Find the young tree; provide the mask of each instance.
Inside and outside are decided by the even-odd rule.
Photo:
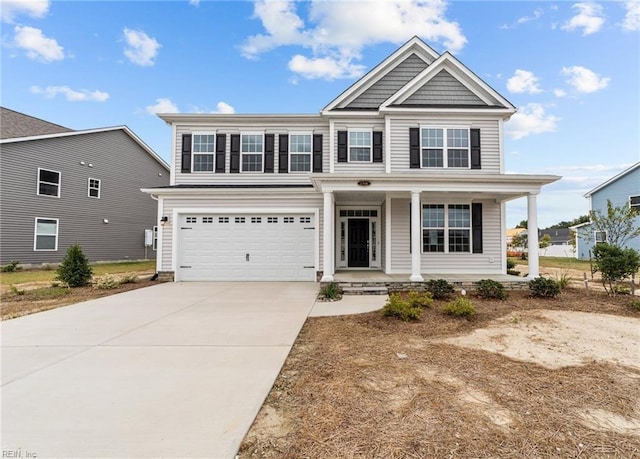
[[[614,206],[610,200],[607,200],[607,211],[603,212],[599,210],[590,212],[592,230],[606,232],[606,242],[611,245],[621,248],[631,239],[640,236],[640,226],[635,222],[638,216],[638,212],[626,204],[618,207]]]
[[[615,287],[617,283],[629,277],[634,277],[636,272],[640,269],[640,255],[634,249],[628,248],[624,249],[607,243],[599,243],[593,248],[594,260],[594,265],[597,271],[601,272],[602,283],[606,291],[610,294],[614,294],[617,292]]]
[[[71,287],[78,287],[87,285],[91,279],[93,272],[88,260],[84,254],[79,244],[73,244],[68,249],[64,258],[56,271],[58,279],[64,282]]]

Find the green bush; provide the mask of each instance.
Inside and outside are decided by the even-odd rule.
[[[413,307],[417,307],[426,308],[431,306],[433,302],[432,294],[429,292],[422,292],[410,291],[407,295],[407,299]]]
[[[512,269],[508,269],[507,272],[508,275],[519,276],[520,276],[520,272],[516,270]]]
[[[330,282],[321,289],[320,294],[321,298],[328,300],[336,300],[340,299],[342,295],[342,291],[339,286],[336,282]]]
[[[139,277],[134,273],[130,273],[120,277],[119,283],[122,285],[125,284],[135,283],[139,281]]]
[[[476,314],[477,312],[475,308],[469,299],[465,296],[461,296],[456,299],[448,303],[444,306],[443,310],[446,314],[451,315],[458,317],[470,317]]]
[[[19,261],[15,260],[10,261],[7,265],[1,267],[0,270],[2,272],[14,272],[21,271],[23,267],[17,266],[19,265]]]
[[[57,279],[62,281],[70,287],[78,287],[87,285],[90,281],[93,273],[88,261],[79,244],[74,244],[69,247],[63,260],[56,270],[57,275]]]
[[[539,277],[532,279],[529,283],[529,288],[531,292],[534,297],[547,298],[551,298],[555,297],[560,294],[561,290],[559,284],[554,280],[549,278]]]
[[[640,312],[640,299],[635,299],[631,301],[629,305],[631,309],[633,309],[639,312]]]
[[[429,280],[425,282],[425,289],[432,294],[433,299],[449,299],[454,292],[454,288],[449,282],[444,279],[437,279],[435,280]]]
[[[507,258],[507,260],[506,264],[507,270],[512,270],[516,267],[516,263],[513,259],[509,258]]]
[[[605,243],[599,243],[593,248],[594,264],[596,272],[601,272],[602,283],[609,294],[616,294],[615,284],[635,274],[640,267],[640,254],[632,248],[622,249],[616,246]]]
[[[490,299],[498,299],[503,300],[507,298],[507,295],[505,291],[504,287],[501,283],[494,280],[488,279],[483,279],[475,283],[476,292],[481,298]]]
[[[554,279],[557,283],[561,290],[564,290],[569,284],[572,279],[572,278],[567,272],[563,272],[560,274],[556,274]]]
[[[106,274],[106,275],[99,277],[95,280],[94,287],[95,289],[104,290],[108,290],[117,288],[121,283],[118,278],[111,274]]]
[[[419,319],[423,311],[423,307],[412,305],[411,301],[403,298],[401,294],[397,293],[392,293],[382,310],[383,316],[390,317],[395,317],[405,321],[407,321]]]

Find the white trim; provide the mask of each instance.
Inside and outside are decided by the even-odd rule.
[[[342,270],[364,270],[368,269],[375,270],[379,270],[382,268],[381,257],[381,242],[380,238],[381,216],[381,205],[360,204],[351,204],[349,205],[334,205],[335,214],[334,229],[335,238],[334,243],[334,250],[335,268]],[[349,255],[348,250],[349,246],[348,227],[348,220],[353,219],[367,219],[369,222],[369,267],[348,267]],[[376,211],[376,216],[340,216],[341,210],[372,210]],[[345,223],[345,258],[344,262],[340,259],[341,251],[341,241],[337,240],[340,234],[340,227],[343,222]],[[376,256],[375,263],[372,259],[372,223],[376,222]]]
[[[586,198],[588,198],[596,192],[621,178],[631,172],[640,167],[640,162],[638,162],[606,181],[591,190],[583,195]]]
[[[330,154],[329,171],[330,173],[334,173],[335,169],[335,156],[336,152],[335,145],[336,140],[335,137],[335,122],[332,118],[329,121],[329,156]]]
[[[385,197],[385,211],[384,215],[385,219],[385,272],[388,273],[391,271],[391,259],[392,255],[391,238],[392,223],[391,218],[391,195],[387,193]]]
[[[368,164],[373,162],[373,128],[351,128],[347,127],[347,163],[364,164]],[[369,160],[352,160],[351,157],[351,133],[369,133]],[[355,145],[354,148],[365,148],[365,146]]]
[[[304,174],[309,173],[313,171],[313,132],[309,131],[288,131],[287,138],[288,144],[287,149],[288,147],[287,161],[288,159],[288,173],[293,174]],[[310,150],[308,153],[304,152],[291,152],[291,135],[300,136],[309,136],[310,140]],[[309,171],[291,171],[291,154],[303,155],[304,154],[309,156]],[[274,156],[276,153],[274,151]]]
[[[458,126],[452,125],[419,125],[420,151],[420,169],[437,170],[447,169],[458,170],[471,170],[471,136],[470,131],[471,129],[469,125],[462,125]],[[422,143],[422,131],[425,129],[441,129],[443,132],[443,144],[442,148],[443,156],[443,166],[441,167],[423,165],[423,149],[427,148],[432,149],[429,147],[424,147]],[[467,131],[467,138],[468,146],[466,147],[467,153],[467,167],[453,167],[449,166],[448,155],[448,149],[465,149],[460,147],[448,147],[448,132],[450,129],[465,130]]]
[[[170,186],[176,185],[176,170],[177,156],[181,153],[177,148],[177,127],[174,123],[171,126],[171,151],[170,156],[171,154],[170,171]]]
[[[205,131],[196,130],[191,132],[191,173],[198,174],[211,174],[215,172],[216,164],[215,165],[216,153],[216,149],[217,131],[213,130]],[[202,136],[206,136],[213,135],[213,151],[209,153],[197,152],[194,151],[195,139],[195,135]],[[195,155],[204,156],[212,156],[212,169],[204,171],[197,171],[194,169],[195,165]]]
[[[321,281],[324,282],[331,282],[334,280],[333,275],[335,271],[334,253],[335,237],[333,223],[335,211],[335,202],[333,193],[329,192],[325,192],[323,196],[323,275]]]
[[[264,173],[265,165],[265,130],[261,131],[240,131],[240,138],[239,167],[239,173],[244,174],[257,174]],[[243,136],[256,136],[260,135],[262,139],[262,148],[261,152],[243,152],[243,141]],[[247,171],[243,170],[243,155],[256,155],[261,154],[261,170],[257,171]],[[275,137],[274,139],[274,146],[275,144]],[[274,153],[275,156],[275,150]]]
[[[101,197],[101,179],[94,178],[90,177],[88,177],[87,182],[87,187],[88,185],[87,192],[87,196],[90,198],[96,199],[100,199]],[[91,188],[91,180],[99,182],[98,183],[97,190],[99,195],[95,196],[91,196],[91,190],[96,188]]]
[[[631,202],[632,198],[636,198],[640,199],[640,194],[635,194],[637,195],[629,195],[628,198],[627,202],[628,202],[630,208],[634,209],[635,208],[639,213],[640,211],[640,202],[633,204]]]
[[[34,217],[34,236],[33,251],[42,252],[53,252],[58,251],[59,233],[59,218],[38,217]],[[55,249],[37,249],[37,240],[38,234],[37,230],[38,226],[38,220],[50,220],[56,222],[55,245]],[[47,234],[41,236],[52,236]]]
[[[500,174],[505,174],[505,163],[504,140],[504,121],[501,117],[498,121],[499,156],[500,170]],[[482,129],[480,133],[482,136]]]
[[[391,163],[392,159],[391,150],[391,118],[389,115],[385,115],[384,144],[385,151],[384,152],[385,169],[385,173],[391,173]]]
[[[420,248],[421,254],[425,254],[438,253],[456,256],[456,254],[463,254],[468,255],[473,254],[473,228],[472,221],[473,217],[472,212],[472,201],[461,201],[451,197],[451,200],[440,200],[436,198],[434,201],[429,201],[421,200],[420,207],[420,218],[421,240]],[[424,252],[424,229],[429,229],[430,227],[425,228],[423,225],[424,221],[423,212],[423,205],[444,205],[444,225],[442,228],[438,227],[432,227],[431,229],[444,229],[444,239],[443,241],[444,247],[444,252]],[[457,229],[468,230],[469,232],[469,251],[449,251],[449,231]],[[449,224],[449,206],[453,205],[462,205],[468,207],[469,215],[469,227],[451,227]]]
[[[421,274],[422,252],[423,237],[422,234],[422,215],[421,192],[417,190],[411,190],[411,225],[410,229],[411,251],[411,272],[410,281],[415,282],[422,282],[424,280]]]
[[[61,198],[61,172],[50,169],[47,169],[38,167],[37,172],[37,184],[36,192],[37,196],[43,196],[57,198]],[[40,171],[52,172],[58,174],[57,195],[41,194],[40,191],[40,185],[41,183],[45,184],[56,185],[52,182],[41,181],[40,176]]]
[[[501,237],[501,272],[507,274],[507,259],[506,255],[507,251],[507,242],[506,237]],[[506,235],[506,203],[502,202],[500,204],[500,235]],[[483,214],[484,212],[484,205],[483,207]],[[483,223],[483,228],[484,226],[484,221]],[[483,229],[483,234],[484,232],[484,227]]]

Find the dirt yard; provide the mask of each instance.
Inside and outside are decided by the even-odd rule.
[[[241,448],[239,458],[635,458],[640,458],[640,311],[630,308],[631,297],[609,298],[601,292],[574,288],[565,291],[557,299],[543,300],[530,298],[527,291],[510,292],[507,301],[471,299],[479,312],[470,320],[448,317],[441,312],[442,302],[434,303],[418,322],[406,323],[376,313],[330,318],[309,318],[286,363]]]

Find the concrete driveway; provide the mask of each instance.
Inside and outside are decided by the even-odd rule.
[[[2,322],[2,421],[1,430],[3,457],[83,457],[134,458],[139,457],[232,458],[258,412],[314,303],[318,285],[313,283],[168,283]]]

